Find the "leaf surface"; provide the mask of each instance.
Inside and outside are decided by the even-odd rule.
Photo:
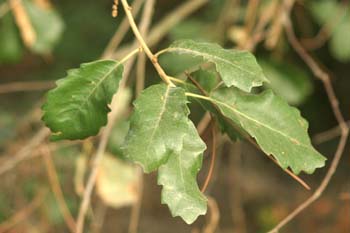
[[[207,62],[211,62],[215,64],[216,68],[220,75],[226,86],[235,86],[245,91],[250,92],[253,87],[261,86],[263,82],[267,80],[264,75],[254,56],[250,52],[235,50],[228,50],[224,49],[218,45],[213,43],[198,42],[190,40],[180,40],[173,43],[166,51],[181,54],[188,54],[194,56],[199,56]]]
[[[198,187],[196,177],[202,165],[202,155],[206,147],[204,143],[199,136],[192,122],[188,121],[188,132],[184,138],[183,143],[183,147],[181,151],[172,153],[167,162],[159,168],[158,180],[158,184],[162,185],[163,187],[161,196],[163,204],[167,204],[173,216],[181,216],[187,224],[193,223],[199,215],[205,215],[207,208],[205,196],[201,192]]]
[[[202,154],[206,147],[204,143],[199,136],[193,124],[188,118],[189,110],[187,106],[187,100],[184,90],[178,87],[172,87],[162,84],[158,84],[145,89],[134,103],[134,111],[130,120],[130,127],[124,147],[124,155],[131,160],[140,164],[146,173],[159,169],[158,183],[163,186],[162,195],[162,202],[168,205],[173,216],[180,216],[188,223],[192,223],[198,216],[206,212],[206,200],[199,190],[196,180],[196,175],[201,167],[202,159]]]
[[[119,62],[110,60],[101,60],[99,61],[82,64],[80,68],[68,71],[68,75],[64,79],[58,80],[56,88],[48,92],[46,103],[42,107],[44,113],[43,118],[44,122],[51,130],[54,134],[50,137],[54,140],[67,139],[83,139],[89,136],[96,135],[101,127],[107,123],[107,114],[110,110],[107,104],[110,104],[112,97],[118,89],[120,80],[122,78],[123,66]]]
[[[183,89],[175,87],[171,87],[163,84],[157,84],[145,89],[134,103],[134,111],[130,119],[130,129],[126,139],[125,148],[125,155],[132,160],[140,164],[143,168],[145,172],[149,172],[153,171],[168,160],[169,155],[174,151],[179,152],[182,148],[183,139],[186,133],[189,110],[186,105],[187,101]]]
[[[308,125],[307,121],[301,117],[300,112],[295,108],[289,106],[284,100],[279,97],[274,95],[272,91],[268,90],[258,95],[248,94],[233,88],[221,88],[212,94],[211,99],[220,109],[223,114],[245,130],[256,139],[257,143],[266,154],[274,156],[282,168],[290,167],[296,175],[302,171],[309,173],[313,173],[315,169],[324,166],[325,158],[315,150],[311,144],[307,131]]]

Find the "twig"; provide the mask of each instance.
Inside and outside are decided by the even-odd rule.
[[[339,125],[335,127],[323,132],[317,134],[313,136],[313,142],[316,144],[320,144],[333,139],[341,135],[341,130],[339,126]],[[350,125],[350,121],[347,121],[346,123],[349,128]]]
[[[115,33],[112,38],[109,42],[102,55],[102,58],[111,58],[114,52],[122,41],[125,36],[127,32],[130,27],[130,25],[127,18],[125,17],[120,24],[117,31]],[[133,15],[136,16],[141,8],[142,4],[145,0],[136,0],[132,3]]]
[[[153,27],[146,39],[147,44],[151,47],[158,43],[168,32],[172,28],[177,24],[204,5],[210,0],[189,0],[175,9],[157,24]],[[122,57],[128,51],[133,48],[138,47],[130,44],[120,48],[112,57],[115,58]]]
[[[338,100],[335,94],[328,74],[322,70],[318,64],[315,61],[307,52],[302,46],[296,37],[290,19],[290,11],[295,1],[285,0],[285,9],[284,27],[286,31],[288,40],[294,49],[309,67],[315,76],[322,81],[331,105],[334,114],[339,124],[341,131],[341,137],[335,153],[334,157],[328,170],[320,185],[313,194],[286,217],[275,227],[269,233],[277,233],[281,228],[287,224],[292,220],[301,212],[319,198],[327,187],[332,177],[336,170],[344,150],[347,140],[349,132],[349,129],[338,106]]]
[[[157,59],[151,51],[146,43],[137,26],[134,20],[133,16],[131,12],[131,8],[126,0],[121,0],[124,9],[132,30],[133,30],[135,36],[139,42],[141,46],[157,71],[159,75],[163,80],[166,83],[171,86],[175,86],[169,78],[168,76],[163,69],[159,64]]]
[[[211,157],[209,170],[205,181],[201,189],[201,192],[204,193],[206,189],[207,188],[212,176],[215,164],[217,144],[216,139],[216,130],[214,122],[212,125],[212,146]]]
[[[56,169],[54,164],[52,158],[51,152],[48,146],[43,146],[41,149],[43,156],[42,155],[44,162],[46,168],[49,181],[51,188],[53,192],[59,208],[65,222],[71,233],[75,233],[75,225],[76,225],[73,217],[68,207],[67,206],[59,181]]]
[[[27,82],[13,82],[5,84],[0,85],[0,94],[10,93],[15,92],[27,91],[31,91],[46,90],[51,88],[55,86],[54,82],[50,81],[31,81]]]
[[[36,34],[33,27],[28,15],[23,5],[21,0],[9,0],[9,3],[11,8],[14,15],[15,20],[20,30],[21,36],[25,45],[29,48],[32,47],[36,40]]]
[[[85,217],[89,208],[92,192],[94,188],[96,181],[98,173],[98,168],[105,152],[110,134],[111,134],[113,127],[116,122],[118,117],[120,117],[120,109],[116,108],[116,99],[119,99],[120,94],[125,87],[126,81],[129,76],[128,74],[130,71],[130,60],[125,66],[125,68],[122,80],[120,81],[119,88],[116,94],[113,98],[112,103],[112,108],[111,106],[112,111],[109,116],[108,123],[106,127],[102,132],[100,141],[95,155],[92,160],[92,165],[91,172],[88,178],[87,183],[83,195],[77,219],[76,233],[83,233],[84,223]]]
[[[142,203],[142,199],[144,186],[143,172],[141,167],[137,167],[138,183],[138,192],[137,199],[133,206],[132,206],[130,219],[128,232],[131,233],[137,233],[138,225],[139,225],[140,213]]]
[[[210,211],[210,218],[208,222],[205,226],[203,230],[203,233],[214,233],[218,225],[220,217],[220,214],[219,209],[217,203],[214,198],[210,197],[208,197],[208,207]]]
[[[40,145],[47,137],[50,133],[50,131],[46,128],[44,127],[40,129],[26,145],[22,147],[23,148],[19,151],[13,156],[6,161],[2,162],[2,164],[0,168],[0,175],[13,168],[20,162],[24,160],[29,156],[31,155],[32,151]]]
[[[104,203],[103,201],[98,201],[96,208],[96,209],[94,212],[94,219],[91,223],[91,232],[94,233],[100,233],[104,223],[108,208]]]
[[[244,180],[242,176],[242,146],[241,142],[235,142],[234,145],[230,144],[229,153],[230,151],[229,162],[229,168],[230,174],[228,178],[230,182],[229,187],[231,204],[232,208],[231,209],[231,213],[233,224],[233,232],[238,233],[242,233],[246,232],[246,221],[243,206],[242,184]]]
[[[339,24],[344,17],[347,11],[348,7],[348,3],[346,3],[346,4],[338,9],[336,16],[333,18],[328,22],[323,25],[315,37],[311,38],[304,38],[300,39],[300,41],[304,48],[308,49],[309,50],[314,50],[319,48],[323,46],[324,44],[331,36],[335,27]]]
[[[199,135],[202,135],[208,127],[208,126],[211,121],[211,116],[209,112],[206,112],[200,121],[197,125],[197,130]]]
[[[191,76],[187,74],[187,75],[190,80],[200,91],[203,95],[199,95],[191,93],[185,93],[189,96],[191,96],[195,98],[199,98],[204,99],[208,101],[211,101],[211,99],[209,98],[207,93],[195,79],[191,78]],[[285,172],[299,183],[305,188],[310,191],[310,187],[299,177],[289,170],[287,169],[283,169],[277,161],[271,156],[267,155],[269,159],[270,159],[277,165],[282,168],[283,171]],[[249,135],[233,125],[231,124],[233,123],[229,122],[237,131],[238,132],[247,140],[259,150],[261,150],[261,149],[256,143]],[[214,107],[220,112],[220,111],[215,105]]]
[[[142,169],[139,166],[137,169],[138,181],[138,185],[137,200],[133,205],[131,211],[129,226],[128,233],[137,233],[139,222],[142,202],[143,190],[144,186],[143,173]],[[150,25],[152,20],[154,8],[156,1],[154,0],[148,0],[144,8],[142,17],[140,22],[140,33],[143,37],[147,36]],[[136,89],[136,96],[138,96],[144,88],[145,75],[146,69],[146,57],[144,53],[140,53],[138,56],[137,66]]]
[[[9,219],[4,222],[3,221],[0,225],[0,233],[4,233],[7,232],[16,225],[21,222],[27,219],[43,202],[46,194],[46,191],[42,190],[38,192],[38,193],[33,201],[25,207],[17,212],[16,213],[16,214]]]

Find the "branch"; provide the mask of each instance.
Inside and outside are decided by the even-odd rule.
[[[16,225],[21,222],[26,220],[43,202],[47,191],[41,190],[36,196],[34,200],[29,204],[25,207],[19,211],[12,217],[6,221],[0,224],[0,233],[3,233],[7,232]]]
[[[157,59],[151,51],[140,33],[138,28],[134,20],[133,16],[131,12],[132,9],[128,4],[126,0],[121,0],[125,12],[135,36],[148,57],[151,61],[157,71],[159,75],[163,80],[166,83],[171,86],[175,86],[169,78],[168,76],[163,69],[159,64]]]
[[[72,215],[68,207],[67,206],[59,181],[56,169],[53,161],[52,158],[51,152],[48,146],[44,146],[41,148],[44,162],[46,168],[49,181],[51,188],[53,192],[59,208],[65,222],[71,233],[75,233],[75,225],[76,225]]]
[[[214,169],[215,165],[216,153],[217,146],[216,133],[216,128],[214,122],[212,125],[212,145],[211,157],[209,170],[205,181],[201,189],[201,192],[204,193],[207,188],[212,176]]]
[[[54,87],[54,82],[52,81],[31,81],[27,82],[13,82],[5,84],[0,85],[0,94],[4,94],[8,93],[25,91],[29,91],[46,90],[51,88]]]
[[[11,158],[4,162],[2,162],[2,164],[0,168],[0,175],[11,169],[17,165],[20,162],[26,159],[33,151],[35,149],[45,140],[50,133],[50,132],[47,128],[43,127],[32,137],[32,138],[24,147],[13,156],[11,156]]]
[[[153,27],[146,39],[147,44],[151,47],[158,43],[169,31],[171,29],[184,19],[197,10],[210,0],[188,0],[188,1],[179,6],[166,16],[157,24]],[[138,47],[134,45],[126,45],[118,50],[113,56],[115,58],[121,57],[128,51],[133,48]]]
[[[304,210],[321,196],[328,185],[332,177],[336,170],[344,150],[347,140],[349,132],[349,129],[338,106],[338,100],[335,94],[328,74],[324,72],[311,56],[307,52],[302,46],[296,37],[290,20],[290,12],[293,5],[294,1],[289,0],[285,0],[285,10],[284,27],[286,31],[288,40],[294,49],[309,67],[315,76],[322,81],[332,108],[334,114],[339,124],[341,132],[341,137],[335,153],[334,157],[328,170],[320,185],[311,196],[300,205],[277,225],[277,226],[270,231],[270,233],[276,233],[284,226],[294,219],[298,214]]]
[[[120,24],[117,31],[115,33],[112,38],[109,42],[102,55],[102,58],[111,58],[114,52],[118,47],[120,43],[121,43],[127,32],[130,27],[129,23],[126,17],[124,17],[122,22]],[[137,15],[142,5],[142,3],[146,0],[136,0],[132,3],[132,7],[134,10],[134,15]]]
[[[217,203],[214,198],[210,197],[208,197],[208,207],[210,211],[210,216],[209,220],[205,226],[204,225],[203,233],[214,233],[218,225],[220,217],[220,214],[219,209]]]

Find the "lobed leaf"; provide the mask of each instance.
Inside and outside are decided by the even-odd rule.
[[[186,105],[187,100],[182,88],[172,87],[162,84],[158,84],[145,89],[134,103],[134,111],[130,119],[130,129],[125,141],[125,155],[132,160],[140,164],[143,168],[145,172],[149,172],[153,171],[168,160],[168,158],[172,152],[179,152],[182,148],[183,139],[186,133],[189,110]]]
[[[107,123],[107,114],[110,110],[108,106],[112,99],[112,97],[118,89],[120,80],[122,78],[123,68],[122,64],[116,61],[108,60],[101,60],[99,61],[82,64],[80,68],[68,71],[68,76],[58,81],[56,88],[48,92],[46,103],[42,107],[44,113],[43,120],[53,133],[51,139],[55,140],[66,139],[83,139],[89,136],[96,135],[101,127]]]
[[[190,40],[180,40],[173,43],[166,51],[181,54],[188,54],[194,56],[198,56],[202,58],[207,62],[211,62],[215,64],[216,68],[220,75],[226,86],[235,86],[245,91],[250,92],[253,87],[261,86],[264,81],[268,81],[264,75],[254,56],[250,52],[235,50],[228,50],[224,49],[218,45],[212,43],[198,42]]]
[[[177,216],[181,216],[187,224],[193,223],[199,215],[205,215],[207,208],[206,199],[199,189],[197,184],[196,177],[202,165],[202,155],[206,147],[206,146],[199,136],[192,122],[188,121],[188,126],[187,131],[188,131],[183,140],[183,147],[181,151],[172,153],[166,163],[159,168],[158,180],[158,184],[163,185],[161,197],[162,203],[168,205],[173,217]]]
[[[268,90],[258,95],[248,94],[233,88],[221,88],[212,93],[211,99],[219,108],[224,115],[249,133],[253,137],[254,137],[261,148],[266,154],[274,156],[282,168],[290,167],[296,175],[302,170],[308,173],[313,173],[315,169],[324,166],[325,158],[315,150],[311,144],[309,137],[307,133],[308,124],[306,120],[300,116],[300,112],[295,108],[289,106],[284,100],[279,97],[274,95],[272,91]]]
[[[145,89],[134,103],[134,111],[130,120],[130,128],[126,140],[124,148],[124,155],[131,160],[140,164],[143,168],[145,172],[150,172],[159,168],[159,175],[158,184],[163,185],[162,196],[162,202],[168,205],[173,216],[181,216],[187,223],[191,223],[200,215],[205,213],[206,209],[206,201],[204,197],[200,192],[196,180],[196,176],[201,166],[202,158],[202,154],[206,147],[200,138],[193,124],[188,118],[189,110],[187,106],[187,101],[184,90],[178,87],[171,87],[164,84],[158,84]]]

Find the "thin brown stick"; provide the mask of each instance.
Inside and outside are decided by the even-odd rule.
[[[209,123],[210,125],[211,120],[211,116],[209,112],[206,112],[200,121],[197,125],[197,131],[199,135],[202,135],[208,127]]]
[[[270,159],[277,165],[282,168],[283,171],[285,172],[295,180],[308,190],[310,190],[309,184],[308,186],[306,182],[305,182],[299,177],[289,170],[287,169],[283,169],[275,159],[271,156],[269,156],[267,155],[269,159]],[[261,149],[251,137],[247,134],[243,132],[239,129],[235,127],[236,130],[246,139],[252,144],[259,150],[261,150]],[[188,74],[187,75],[187,76],[191,82],[195,85],[204,96],[208,96],[208,93],[203,89],[199,83]],[[230,123],[231,125],[231,122]]]
[[[327,141],[329,141],[341,135],[341,130],[339,126],[339,125],[335,127],[325,131],[317,134],[313,136],[313,141],[315,144],[319,144],[323,143]],[[349,128],[350,125],[350,121],[347,121],[346,123]]]
[[[23,5],[21,0],[9,0],[9,3],[11,8],[14,15],[14,17],[20,31],[21,36],[26,47],[30,48],[35,43],[37,35],[36,34],[33,27],[25,8]]]
[[[347,11],[348,7],[348,3],[346,3],[346,4],[338,9],[338,11],[334,18],[333,18],[328,22],[323,25],[315,37],[311,38],[304,38],[300,39],[300,41],[303,47],[308,50],[314,50],[319,48],[323,46],[328,40],[331,36],[335,28],[341,21],[344,17]]]
[[[231,207],[231,213],[233,225],[233,232],[238,233],[243,233],[247,232],[247,228],[246,217],[243,206],[244,204],[244,197],[242,187],[243,182],[244,184],[244,177],[242,176],[243,172],[242,165],[242,142],[236,142],[233,144],[230,143],[229,152],[230,156],[229,157],[229,177],[228,175]]]
[[[0,94],[10,93],[15,92],[34,91],[46,90],[51,88],[55,85],[53,81],[30,81],[28,82],[13,82],[5,84],[1,84],[0,87]]]
[[[47,173],[49,182],[52,190],[54,194],[56,200],[60,211],[67,226],[71,233],[75,233],[75,225],[76,225],[73,217],[66,203],[59,181],[56,169],[53,161],[52,158],[51,152],[48,146],[44,146],[40,148],[43,155],[43,158]]]
[[[278,166],[286,173],[300,184],[306,189],[309,190],[311,190],[310,186],[298,176],[296,175],[291,171],[287,168],[286,169],[282,168],[280,164],[277,162],[275,158],[269,155],[266,156],[271,160]],[[259,150],[263,152],[265,154],[255,141],[251,138],[249,137],[245,137],[249,142]]]
[[[120,24],[117,30],[110,41],[109,42],[104,51],[102,55],[102,58],[111,58],[114,52],[122,41],[128,31],[130,27],[130,25],[127,18],[125,17]],[[142,5],[145,0],[135,0],[132,4],[133,13],[134,17],[136,16],[141,8]]]
[[[19,223],[26,220],[44,201],[44,198],[46,194],[46,191],[42,190],[38,192],[38,193],[32,202],[22,209],[16,212],[11,218],[0,224],[0,233],[4,233],[7,232],[14,227]]]
[[[212,144],[211,157],[209,170],[205,181],[201,189],[201,192],[204,193],[207,188],[212,176],[214,169],[215,166],[216,152],[217,143],[216,136],[215,124],[212,124]]]
[[[146,38],[146,41],[149,47],[156,45],[171,29],[184,19],[204,5],[210,0],[189,0],[184,3],[165,16],[162,20],[152,28],[149,34]],[[113,58],[117,58],[121,57],[131,49],[136,48],[137,46],[130,44],[120,48],[113,56]]]
[[[139,167],[137,168],[138,178],[138,192],[137,199],[133,206],[132,207],[129,225],[128,232],[131,233],[137,233],[138,226],[139,224],[140,214],[141,210],[143,193],[144,185],[143,172],[141,167]]]
[[[214,233],[218,225],[220,217],[220,214],[219,209],[217,203],[214,198],[210,197],[208,197],[208,207],[210,211],[210,216],[209,220],[205,226],[202,232],[205,233]]]
[[[22,149],[12,156],[7,160],[1,163],[0,170],[0,175],[13,168],[19,163],[24,160],[30,156],[34,149],[35,149],[47,138],[50,133],[50,132],[47,128],[43,127],[38,131],[26,145],[22,147]]]
[[[160,77],[162,78],[165,83],[171,86],[175,86],[170,79],[163,69],[159,64],[157,59],[151,51],[140,32],[136,24],[132,14],[131,12],[131,8],[126,0],[121,0],[124,9],[130,25],[132,30],[133,30],[135,36],[139,42],[141,46],[157,71]]]
[[[137,168],[138,182],[138,189],[137,198],[136,202],[132,206],[129,225],[128,232],[131,233],[137,233],[140,217],[142,202],[144,184],[143,173],[142,169],[139,167]],[[144,8],[142,17],[140,22],[140,33],[143,37],[147,36],[150,25],[152,20],[154,8],[156,1],[154,0],[148,0]],[[146,69],[146,57],[144,53],[140,53],[138,56],[137,66],[136,89],[136,96],[138,96],[144,88],[145,77]]]
[[[276,226],[269,233],[276,233],[284,226],[294,219],[297,215],[308,207],[321,196],[327,187],[330,181],[338,166],[340,160],[344,151],[348,136],[349,132],[349,129],[339,108],[338,101],[331,83],[329,75],[321,69],[319,65],[315,61],[307,52],[302,46],[298,40],[294,32],[292,24],[290,20],[290,15],[291,9],[295,2],[290,0],[285,0],[285,9],[284,27],[287,34],[288,41],[294,49],[309,67],[313,73],[323,84],[330,102],[333,112],[339,124],[341,131],[341,137],[335,153],[334,157],[328,170],[326,174],[321,183],[314,193],[287,216]]]

